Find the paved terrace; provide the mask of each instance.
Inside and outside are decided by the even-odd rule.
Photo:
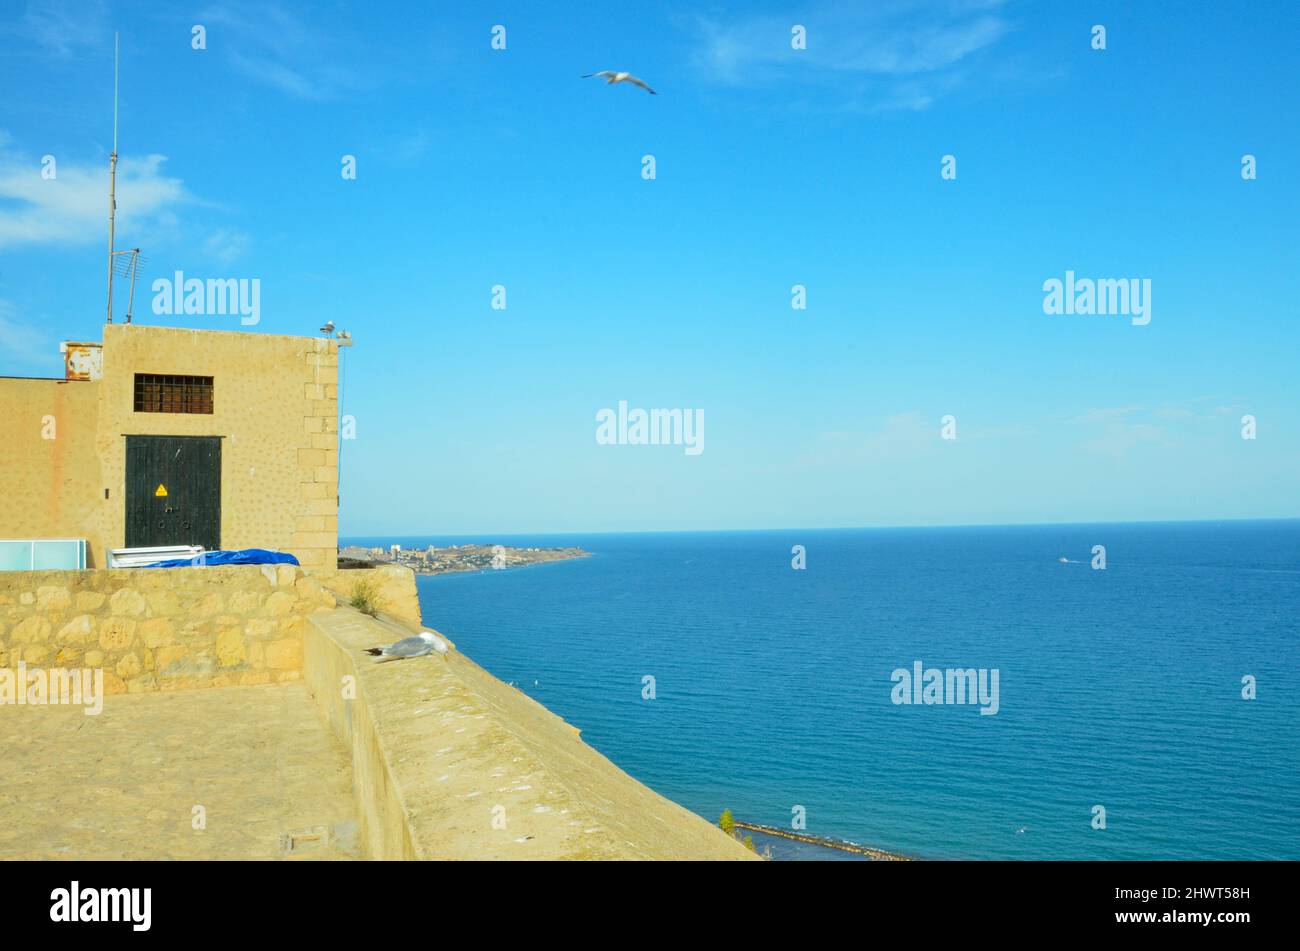
[[[73,706],[0,706],[0,859],[357,859],[357,828],[349,755],[321,719],[304,683],[292,683],[108,696],[100,715],[88,716]],[[199,804],[206,809],[206,830],[192,829],[192,809]]]
[[[405,596],[385,600],[395,614],[372,618],[343,607],[300,570],[238,567],[150,572],[41,573],[11,579],[0,627],[8,663],[68,663],[110,667],[115,679],[99,716],[85,716],[82,706],[0,706],[0,858],[340,859],[756,859],[752,853],[710,823],[641,785],[581,740],[578,730],[458,652],[378,665],[362,650],[409,636],[417,604],[411,572],[400,578]],[[203,806],[206,828],[192,828],[193,807]]]

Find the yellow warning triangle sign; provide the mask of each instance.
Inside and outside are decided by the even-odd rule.
[[[166,488],[164,484],[159,484],[155,492],[155,497],[167,497],[168,493]]]

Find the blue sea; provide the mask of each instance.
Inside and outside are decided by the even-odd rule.
[[[712,821],[727,807],[741,820],[788,828],[801,809],[808,832],[929,859],[1300,859],[1300,521],[594,535],[351,538],[347,543],[417,547],[475,542],[522,546],[582,546],[593,557],[525,568],[418,578],[424,620],[498,678],[512,683],[582,730],[585,740],[642,782]],[[978,704],[895,704],[893,671],[923,667],[998,670],[998,713],[982,716]],[[806,569],[791,568],[795,545],[806,549]],[[1105,546],[1105,570],[1091,567],[1095,545]],[[1242,698],[1246,676],[1255,678],[1256,699]],[[1097,806],[1104,807],[1105,828],[1093,828]],[[653,678],[654,699],[643,699],[647,676]]]

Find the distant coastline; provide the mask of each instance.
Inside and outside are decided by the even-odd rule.
[[[340,568],[358,568],[397,565],[411,568],[416,574],[431,575],[488,570],[502,570],[558,561],[589,557],[591,553],[577,547],[514,547],[498,545],[466,544],[440,548],[435,546],[418,549],[405,549],[393,544],[389,548],[352,546],[340,548],[338,557]]]

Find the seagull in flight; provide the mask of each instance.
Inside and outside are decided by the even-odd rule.
[[[438,652],[446,661],[448,648],[447,642],[430,631],[423,631],[418,635],[402,639],[389,646],[366,649],[365,653],[377,657],[380,662],[423,656]]]
[[[647,83],[625,71],[604,70],[599,72],[582,76],[581,78],[603,77],[608,79],[606,85],[624,82],[629,82],[644,89],[652,95],[658,95]]]

